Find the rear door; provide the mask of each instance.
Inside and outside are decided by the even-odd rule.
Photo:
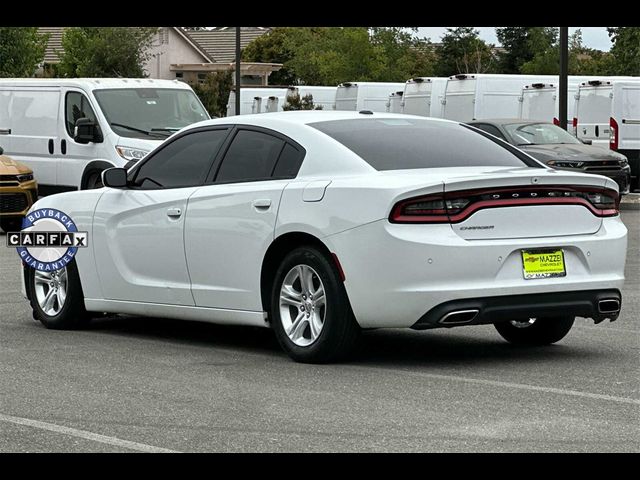
[[[616,87],[614,94],[612,118],[614,119],[618,126],[619,131],[618,136],[618,150],[640,150],[640,82],[633,84],[622,84]]]
[[[450,79],[447,83],[444,99],[443,108],[443,118],[453,120],[464,122],[475,120],[476,84],[477,81],[474,77],[469,79]]]
[[[14,87],[9,109],[10,149],[5,152],[16,160],[24,163],[33,169],[35,177],[40,186],[57,186],[56,162],[60,154],[59,141],[59,113],[60,87],[31,88],[27,87]]]
[[[593,86],[583,87],[579,89],[579,99],[577,105],[577,137],[582,140],[591,140],[593,145],[600,146],[608,148],[609,142],[609,120],[611,115],[612,103],[612,88],[609,84],[608,86]]]
[[[187,263],[192,283],[192,291],[196,306],[253,311],[262,311],[260,292],[260,275],[263,259],[267,249],[273,240],[277,214],[283,189],[296,176],[304,155],[304,149],[289,139],[266,129],[241,127],[236,129],[210,184],[199,189],[189,199],[185,230],[185,244]]]

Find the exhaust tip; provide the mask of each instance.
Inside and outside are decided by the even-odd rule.
[[[440,324],[448,325],[463,324],[468,323],[472,321],[476,318],[479,313],[479,309],[471,309],[469,310],[460,310],[451,312],[443,316],[439,321]]]
[[[605,299],[598,302],[598,309],[599,313],[605,314],[609,314],[618,313],[620,310],[620,301],[617,299]]]

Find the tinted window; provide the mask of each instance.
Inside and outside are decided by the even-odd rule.
[[[488,124],[472,124],[471,126],[482,130],[503,140],[505,140],[504,136],[503,135],[498,128],[492,125]]]
[[[281,153],[272,176],[278,178],[294,178],[297,174],[301,165],[303,157],[303,153],[298,150],[298,149],[287,143]]]
[[[312,123],[311,125],[349,148],[377,170],[386,170],[467,166],[522,166],[527,165],[524,154],[521,158],[515,153],[488,137],[459,124],[417,119],[375,119],[342,120]],[[530,166],[540,166],[530,161]]]
[[[79,118],[88,118],[96,123],[96,118],[93,110],[87,98],[82,93],[76,92],[69,92],[66,96],[65,106],[66,128],[69,136],[73,137],[75,124]]]
[[[240,129],[233,140],[225,156],[216,178],[216,182],[231,182],[270,179],[276,162],[284,144],[283,140],[261,132]]]
[[[144,189],[170,188],[191,186],[200,184],[208,172],[213,158],[227,135],[227,130],[212,130],[192,133],[179,138],[163,148],[142,164],[135,176],[135,184]]]

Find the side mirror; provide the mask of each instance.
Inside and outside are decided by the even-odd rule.
[[[588,145],[592,145],[592,140],[588,139],[581,139],[581,142],[584,144]]]
[[[98,125],[93,121],[87,118],[80,118],[75,122],[74,135],[74,139],[77,143],[86,144],[90,142],[99,143],[103,141],[103,136]]]
[[[102,182],[104,186],[112,188],[126,188],[128,183],[127,180],[127,170],[123,168],[114,168],[116,167],[107,169],[102,172]]]

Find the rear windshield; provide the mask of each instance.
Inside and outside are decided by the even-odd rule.
[[[488,135],[457,123],[438,122],[420,119],[388,118],[377,119],[376,118],[339,120],[311,123],[310,125],[338,141],[358,155],[376,170],[388,170],[472,166],[531,166],[540,167],[540,165],[512,147]]]

